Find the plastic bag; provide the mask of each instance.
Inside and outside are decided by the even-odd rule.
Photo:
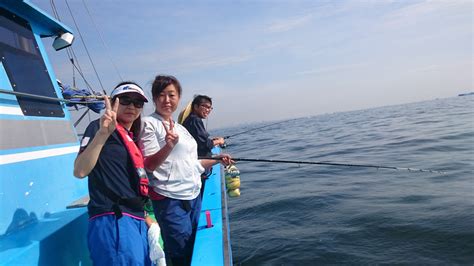
[[[150,255],[149,253],[150,258],[155,265],[160,266],[165,266],[166,264],[165,255],[163,250],[160,245],[159,241],[160,237],[160,228],[158,224],[157,223],[153,223],[148,230],[148,240]]]

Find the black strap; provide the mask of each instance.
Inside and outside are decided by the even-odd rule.
[[[135,211],[143,211],[144,205],[148,197],[139,196],[130,198],[123,198],[117,195],[116,193],[106,186],[102,180],[97,178],[91,180],[94,186],[98,188],[101,193],[102,193],[113,202],[112,210],[117,218],[118,219],[123,216],[122,211],[120,205],[127,207]]]

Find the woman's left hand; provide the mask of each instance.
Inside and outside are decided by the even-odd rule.
[[[169,146],[172,150],[176,144],[177,144],[179,140],[179,136],[178,134],[174,132],[174,123],[172,119],[170,117],[169,124],[169,130],[167,127],[165,123],[163,121],[162,123],[164,128],[166,132],[165,141],[168,146],[169,144]]]
[[[214,146],[219,145],[224,145],[225,143],[225,142],[224,138],[220,137],[216,137],[211,140],[213,140],[213,144]]]
[[[224,164],[225,166],[236,163],[232,160],[232,157],[228,154],[221,154],[219,157],[220,161],[221,159],[222,164]]]

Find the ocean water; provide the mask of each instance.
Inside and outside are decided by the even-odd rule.
[[[329,114],[291,120],[230,138],[226,152],[236,157],[249,158],[339,162],[433,169],[447,172],[441,174],[362,168],[271,163],[238,162],[241,173],[241,198],[229,198],[231,237],[234,265],[300,265],[355,264],[415,264],[474,265],[474,96],[466,96],[349,112]],[[223,129],[212,133],[228,135],[264,125],[256,124],[244,127]]]

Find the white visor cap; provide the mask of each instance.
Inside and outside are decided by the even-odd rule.
[[[120,86],[113,90],[111,94],[111,98],[113,98],[119,95],[127,93],[135,93],[140,95],[142,99],[146,102],[148,102],[148,100],[143,91],[140,87],[134,84],[127,83],[129,84],[124,84]]]

